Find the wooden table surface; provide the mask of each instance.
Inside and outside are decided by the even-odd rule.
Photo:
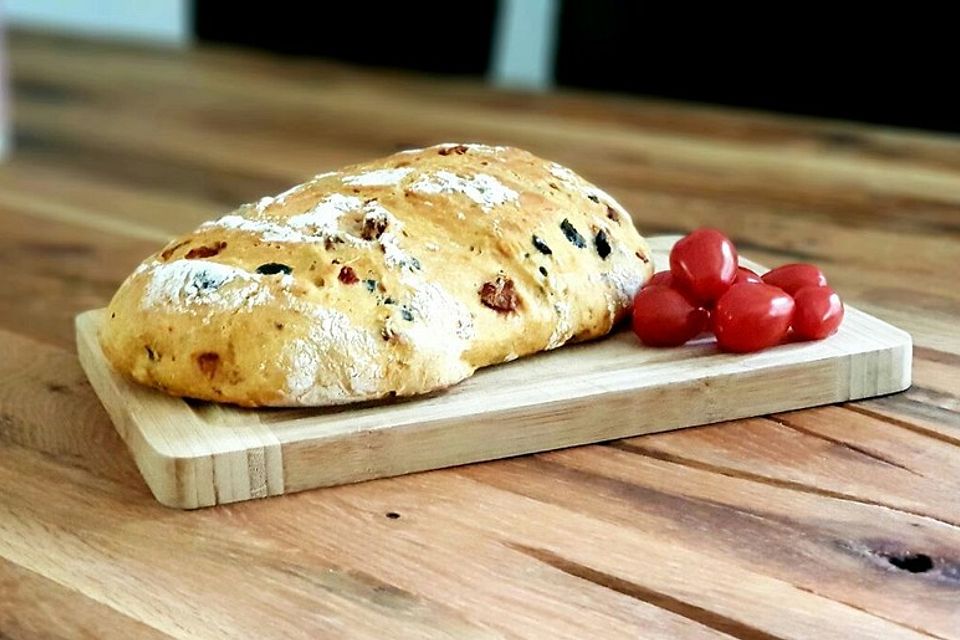
[[[227,50],[156,51],[15,34],[11,41],[16,149],[0,177],[0,638],[275,638],[538,637],[549,638],[960,638],[960,139],[572,92],[538,96],[494,92],[473,81],[428,79]],[[727,230],[747,255],[768,265],[807,259],[821,264],[846,299],[914,334],[914,388],[895,396],[192,512],[171,511],[155,503],[78,366],[71,323],[75,313],[105,304],[125,274],[168,237],[235,206],[332,168],[405,148],[449,140],[515,144],[572,166],[619,197],[647,234],[681,232],[706,223]]]

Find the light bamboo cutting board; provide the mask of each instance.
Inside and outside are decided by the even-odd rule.
[[[788,344],[752,355],[720,354],[709,339],[677,349],[643,349],[628,329],[594,343],[576,345],[486,369],[448,391],[415,400],[326,409],[251,410],[183,400],[128,382],[110,371],[95,337],[104,311],[89,311],[76,318],[79,360],[156,498],[166,506],[196,508],[547,450],[891,393],[910,386],[912,349],[910,334],[848,306],[845,320],[837,335],[821,342]],[[658,267],[662,268],[676,236],[651,239]]]

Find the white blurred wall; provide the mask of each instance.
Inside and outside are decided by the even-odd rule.
[[[131,40],[139,40],[178,46],[189,42],[192,34],[190,19],[192,0],[0,0],[0,9],[10,25],[37,28],[79,35],[100,36]]]
[[[547,89],[552,85],[560,5],[560,0],[499,0],[497,17],[493,40],[489,75],[493,82],[503,87],[539,90]]]

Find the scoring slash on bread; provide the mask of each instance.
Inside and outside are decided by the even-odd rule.
[[[267,197],[199,227],[144,261],[126,280],[111,301],[100,338],[105,355],[117,371],[134,380],[175,395],[248,406],[319,406],[427,393],[462,381],[478,368],[607,334],[629,309],[634,294],[652,274],[651,252],[624,209],[610,196],[566,168],[515,148],[468,144],[446,144],[402,153],[318,176],[275,197]]]

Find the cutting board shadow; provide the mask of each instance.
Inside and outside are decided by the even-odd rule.
[[[123,379],[111,370],[98,345],[97,334],[104,310],[86,311],[76,318],[78,352],[83,367],[156,499],[167,506],[190,509],[409,473],[892,393],[910,387],[912,346],[908,333],[849,306],[840,332],[825,341],[787,344],[757,354],[735,355],[719,353],[711,339],[703,339],[678,349],[644,349],[629,331],[622,330],[603,340],[568,347],[481,370],[473,377],[444,392],[408,401],[322,409],[252,410],[174,398]],[[651,238],[658,267],[662,269],[676,236]]]

